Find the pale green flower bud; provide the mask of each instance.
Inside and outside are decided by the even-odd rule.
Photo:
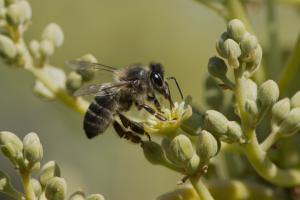
[[[258,92],[258,99],[262,106],[268,106],[272,105],[278,100],[279,96],[279,89],[277,83],[272,80],[267,80],[269,81],[265,81],[262,85],[260,85]]]
[[[40,162],[43,156],[43,148],[40,142],[38,135],[35,133],[31,132],[24,137],[23,141],[24,151],[23,149],[24,155],[24,156],[29,162],[30,166],[33,166],[35,163]]]
[[[254,102],[257,98],[257,85],[254,81],[250,79],[246,79],[245,82],[245,88],[242,88],[246,91],[247,91],[246,95],[247,99],[254,100]]]
[[[51,23],[47,25],[47,26],[44,30],[42,34],[42,39],[51,41],[55,47],[59,47],[63,44],[64,40],[64,34],[60,26],[55,23]]]
[[[84,192],[81,191],[77,191],[73,193],[68,199],[69,200],[86,200]]]
[[[272,108],[272,121],[278,124],[280,124],[286,117],[290,111],[291,106],[290,104],[290,100],[287,98],[285,98],[275,103]]]
[[[246,33],[242,39],[240,45],[240,46],[242,53],[243,56],[241,57],[245,58],[248,57],[248,56],[251,52],[257,48],[258,44],[257,38],[253,35],[249,33]]]
[[[166,193],[156,198],[155,200],[199,200],[199,197],[194,188],[190,186],[183,186],[178,188],[173,191]]]
[[[55,96],[42,82],[38,81],[36,81],[34,85],[33,89],[34,95],[35,93],[38,97],[48,100],[52,100],[56,97]]]
[[[225,55],[226,55],[228,60],[228,64],[235,69],[239,67],[240,63],[239,63],[238,59],[241,54],[241,50],[238,44],[238,43],[231,39],[227,39],[224,43],[224,45]]]
[[[32,40],[31,42],[30,40],[29,48],[31,55],[36,59],[40,59],[41,55],[40,48],[40,43],[36,40]]]
[[[65,180],[62,178],[57,177],[53,177],[47,182],[45,190],[45,195],[48,200],[64,200],[65,197],[67,192],[67,186]]]
[[[40,50],[41,54],[45,56],[46,57],[48,57],[54,54],[54,47],[53,43],[49,40],[42,40],[40,44]]]
[[[209,161],[209,159],[215,156],[218,152],[220,148],[220,144],[214,136],[209,132],[205,130],[202,130],[198,137],[198,140],[196,146],[196,151],[201,160],[202,160],[205,162]]]
[[[235,121],[229,121],[228,124],[228,130],[225,136],[220,138],[223,141],[229,143],[240,142],[242,138],[242,134],[243,134],[242,130],[239,124]]]
[[[59,177],[60,175],[60,170],[58,165],[53,161],[49,161],[42,167],[40,177],[39,175],[39,180],[42,186],[46,186],[47,182],[52,178],[55,177]]]
[[[155,165],[158,164],[162,164],[166,162],[166,158],[165,158],[163,150],[161,146],[155,142],[151,141],[145,141],[142,146],[144,154],[147,160],[151,163]]]
[[[194,153],[194,149],[192,144],[189,138],[186,136],[182,134],[176,136],[171,142],[169,147],[171,152],[178,163],[184,163],[188,162],[189,159],[191,159]]]
[[[200,159],[198,155],[195,152],[192,157],[188,162],[186,168],[186,173],[190,175],[194,174],[199,168],[200,163]]]
[[[12,40],[8,37],[3,35],[0,35],[0,52],[2,53],[9,58],[13,58],[16,57],[17,53],[17,49],[16,46]]]
[[[246,67],[247,73],[246,75],[249,77],[252,76],[255,71],[259,68],[262,58],[262,49],[260,45],[258,45],[256,49],[249,54],[248,57],[247,57],[243,59],[246,63]]]
[[[245,27],[243,23],[243,22],[238,19],[233,19],[228,22],[227,30],[229,37],[238,42],[240,42],[245,34],[247,32]]]
[[[291,105],[293,108],[300,107],[300,91],[299,91],[295,94],[294,95],[291,99]]]
[[[222,79],[226,76],[227,70],[227,66],[223,59],[219,58],[215,56],[209,59],[208,66],[208,70],[211,76],[213,76]]]
[[[227,58],[227,56],[225,52],[224,43],[229,37],[227,32],[223,32],[219,38],[216,43],[216,49],[220,56],[224,57],[222,58]]]
[[[256,118],[258,116],[259,110],[256,102],[252,100],[248,99],[247,99],[245,103],[245,111],[247,111],[252,117]]]
[[[95,75],[95,70],[91,68],[89,69],[77,69],[77,72],[82,76],[83,80],[84,81],[88,81],[93,79]],[[79,59],[81,60],[89,62],[96,63],[97,61],[97,59],[91,54],[87,54],[83,56]]]
[[[285,136],[290,136],[294,134],[295,133],[300,130],[300,108],[295,108],[291,110],[289,114],[288,114],[280,125],[278,132],[282,135]]]
[[[17,2],[8,6],[7,11],[7,15],[8,21],[14,25],[17,25],[22,24],[27,21],[31,19],[32,15],[32,12],[30,4],[26,1],[20,1],[18,2]]]
[[[104,196],[100,194],[92,194],[86,198],[88,199],[86,200],[105,200]]]
[[[40,196],[42,192],[42,188],[41,185],[39,181],[33,178],[32,178],[30,182],[33,189],[36,197],[39,197]]]
[[[171,140],[169,138],[165,137],[164,139],[163,137],[162,143],[162,147],[168,160],[177,165],[178,166],[182,167],[184,166],[183,164],[185,163],[179,163],[176,158],[172,151],[171,152],[170,146]]]
[[[5,131],[1,131],[3,132],[0,132],[0,146],[2,151],[4,155],[10,159],[15,165],[16,163],[18,158],[22,157],[23,145],[22,141],[13,133]]]
[[[82,76],[76,72],[74,71],[72,72],[67,76],[66,85],[67,90],[72,94],[82,86]]]
[[[216,134],[216,137],[219,137],[227,132],[228,126],[227,124],[228,122],[227,118],[224,115],[217,111],[213,110],[207,110],[204,117],[204,129],[211,132],[211,133]]]

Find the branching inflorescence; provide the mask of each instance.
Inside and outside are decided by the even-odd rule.
[[[292,136],[300,130],[300,91],[291,98],[284,98],[279,100],[279,89],[275,81],[268,80],[259,85],[252,79],[255,72],[259,70],[262,58],[262,49],[255,35],[246,30],[250,28],[241,9],[240,1],[226,0],[227,7],[225,11],[215,3],[206,0],[201,2],[213,9],[227,20],[242,13],[241,20],[235,19],[228,21],[227,30],[221,34],[216,44],[218,55],[210,58],[208,62],[208,70],[210,74],[218,83],[221,88],[232,91],[233,101],[232,105],[236,116],[227,116],[216,110],[208,110],[202,113],[195,108],[192,103],[188,102],[175,103],[173,109],[162,108],[162,112],[167,120],[162,121],[150,115],[142,122],[146,131],[151,135],[156,135],[160,136],[161,141],[144,141],[142,146],[145,157],[150,163],[162,166],[182,174],[183,178],[179,181],[180,185],[189,180],[192,184],[158,197],[162,200],[167,200],[183,198],[187,200],[200,199],[210,200],[219,195],[210,192],[231,187],[235,189],[243,187],[246,191],[260,194],[259,198],[266,196],[277,199],[277,193],[264,187],[255,187],[251,184],[238,181],[223,181],[224,185],[211,183],[205,184],[202,181],[215,157],[231,147],[238,149],[240,154],[244,154],[258,174],[267,181],[275,185],[285,187],[294,187],[300,185],[300,169],[282,169],[272,162],[268,151],[279,139]],[[30,25],[31,17],[31,8],[27,0],[0,0],[0,56],[7,66],[16,67],[31,72],[36,79],[33,90],[39,96],[48,100],[59,100],[80,114],[84,114],[89,103],[80,97],[74,97],[72,94],[85,83],[93,79],[94,75],[94,70],[77,70],[67,74],[61,69],[50,64],[50,58],[58,47],[63,44],[64,36],[60,27],[54,23],[47,25],[41,36],[41,40],[33,40],[27,45],[23,38],[24,33]],[[55,162],[51,161],[43,165],[38,179],[31,178],[31,173],[40,169],[40,162],[43,156],[43,148],[36,133],[29,133],[24,137],[23,142],[13,133],[5,131],[0,133],[0,146],[3,153],[11,162],[22,177],[24,188],[24,194],[17,191],[11,184],[7,175],[0,171],[0,192],[4,192],[16,199],[35,200],[33,199],[63,200],[66,195],[66,183],[60,176],[60,170]],[[257,128],[266,117],[271,115],[269,120],[271,131],[261,143],[257,138],[258,133]],[[84,192],[79,191],[72,194],[69,199],[104,199],[101,195],[95,194],[86,198]],[[91,55],[87,54],[79,59],[92,62],[98,61]],[[232,195],[231,199],[238,198]]]

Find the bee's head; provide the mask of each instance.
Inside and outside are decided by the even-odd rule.
[[[164,77],[164,70],[163,66],[159,63],[150,63],[150,81],[154,89],[155,90],[159,93],[163,95],[165,98],[169,100],[171,106],[173,106],[173,103],[171,99],[170,92],[168,85]]]

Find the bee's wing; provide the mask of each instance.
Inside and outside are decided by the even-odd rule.
[[[127,86],[131,84],[131,82],[124,81],[124,82],[106,83],[95,84],[84,86],[78,89],[73,95],[76,96],[81,96],[94,94],[101,95],[106,95],[117,92],[119,89],[125,86]]]
[[[66,64],[70,66],[72,68],[76,70],[92,69],[97,70],[103,70],[111,72],[118,70],[118,68],[102,64],[98,63],[89,62],[80,60],[68,60],[70,61],[66,61]]]

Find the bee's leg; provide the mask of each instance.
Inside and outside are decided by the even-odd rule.
[[[161,106],[158,100],[155,95],[152,96],[148,95],[147,98],[148,101],[153,102],[157,110],[161,113],[162,113],[161,108]]]
[[[146,111],[153,115],[158,119],[162,121],[166,121],[168,119],[162,115],[159,113],[158,113],[152,108],[148,105],[144,104],[140,104],[142,105],[137,105],[138,109],[144,108]]]
[[[141,138],[142,137],[140,137],[136,135],[132,132],[124,130],[122,126],[116,121],[114,121],[113,124],[113,126],[118,135],[122,138],[124,138],[131,141],[131,142],[135,143],[139,143],[143,144],[143,142]]]
[[[143,135],[145,134],[148,138],[150,142],[151,140],[151,138],[149,134],[145,131],[143,125],[139,123],[131,120],[126,117],[126,116],[121,113],[118,113],[121,121],[125,128],[129,128],[136,133]]]

